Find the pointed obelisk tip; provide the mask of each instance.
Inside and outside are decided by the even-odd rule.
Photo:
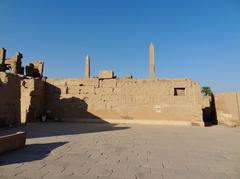
[[[86,60],[91,58],[89,56],[87,53],[86,58]]]
[[[152,41],[150,44],[150,47],[154,47],[154,45]]]

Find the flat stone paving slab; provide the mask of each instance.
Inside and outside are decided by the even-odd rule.
[[[148,179],[183,179],[187,178],[192,179],[240,179],[240,128],[228,128],[219,126],[206,128],[202,127],[172,126],[125,124],[126,125],[97,124],[67,123],[34,123],[20,128],[10,130],[22,130],[27,132],[27,146],[22,149],[4,154],[0,158],[0,178],[6,179],[21,178],[50,178],[48,179],[63,178],[71,179],[78,178],[88,179],[97,178],[113,178],[139,179],[143,178]]]

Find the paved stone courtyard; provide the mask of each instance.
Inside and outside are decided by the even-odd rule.
[[[218,126],[205,128],[201,127],[141,125],[133,124],[129,125],[95,124],[69,123],[34,123],[20,129],[27,131],[28,138],[26,147],[20,150],[7,153],[0,157],[0,178],[6,179],[21,178],[47,178],[51,179],[58,178],[82,178],[86,179],[91,178],[126,178],[139,179],[143,178],[170,179],[186,179],[184,178],[203,179],[211,178],[218,179],[240,179],[240,128],[227,128]]]

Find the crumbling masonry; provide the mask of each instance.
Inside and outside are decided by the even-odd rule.
[[[84,78],[68,78],[56,79],[43,77],[43,62],[38,60],[28,65],[24,68],[21,64],[22,54],[18,52],[16,56],[6,60],[6,49],[0,49],[0,126],[16,124],[23,124],[27,122],[46,120],[76,121],[93,122],[133,122],[156,123],[182,125],[203,125],[207,122],[212,122],[212,114],[216,108],[212,106],[214,98],[207,97],[202,97],[199,83],[188,79],[159,79],[155,78],[154,50],[154,45],[150,44],[149,64],[149,79],[143,80],[134,80],[130,74],[127,78],[121,79],[117,78],[112,71],[100,71],[98,77],[90,77],[90,58],[88,54],[86,58],[85,73]],[[221,108],[221,124],[226,124],[232,126],[239,125],[239,114],[229,114],[227,119],[222,116],[230,111],[224,111],[224,105],[217,104],[217,109]],[[224,101],[225,97],[221,97],[216,101]],[[236,96],[237,104],[240,95],[238,93]],[[204,115],[208,115],[206,122]],[[239,107],[234,111],[239,111]]]

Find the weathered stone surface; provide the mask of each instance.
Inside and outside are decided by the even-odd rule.
[[[0,86],[0,126],[9,126],[34,121],[39,121],[44,111],[45,91],[45,82],[39,79],[30,79],[24,78],[18,75],[12,74],[10,73],[0,72],[0,77],[1,81]],[[51,89],[52,94],[55,94],[55,91]]]
[[[103,70],[99,72],[99,79],[110,79],[114,78],[114,72],[110,70]]]
[[[6,70],[5,64],[6,54],[6,49],[2,48],[0,48],[0,72],[4,71],[3,72]]]
[[[90,78],[90,59],[89,55],[86,56],[85,67],[85,78]]]
[[[22,62],[21,60],[23,56],[20,52],[17,52],[15,56],[11,58],[6,58],[5,60],[6,50],[4,49],[2,49],[0,53],[1,56],[0,57],[1,71],[9,70],[12,72],[10,73],[17,74],[23,74],[24,72],[24,70],[22,66]]]
[[[171,126],[128,124],[123,125],[76,123],[62,123],[33,123],[26,126],[22,129],[28,131],[28,139],[25,149],[12,152],[0,156],[0,178],[7,179],[12,179],[17,178],[22,179],[26,178],[61,179],[67,178],[72,179],[94,179],[98,178],[103,179],[186,179],[239,179],[240,170],[239,166],[240,160],[240,144],[238,141],[240,137],[240,128],[236,128],[232,129],[220,126],[216,126],[208,128],[181,126]]]
[[[15,150],[19,149],[25,146],[26,138],[26,133],[24,132],[19,132],[12,134],[8,135],[0,136],[0,154],[1,154],[8,151]]]
[[[216,110],[218,123],[221,124],[233,127],[236,126],[240,126],[240,92],[229,92],[227,93],[221,93],[214,95],[215,97]]]
[[[202,122],[202,108],[201,110],[202,100],[199,84],[189,79],[183,79],[170,79],[152,80],[114,79],[70,79],[72,80],[64,79],[57,79],[55,83],[52,79],[47,79],[56,89],[61,88],[61,84],[65,84],[69,92],[73,98],[79,99],[79,103],[84,102],[87,107],[87,112],[92,114],[98,117],[102,117],[106,118],[111,112],[111,118],[120,119],[124,116],[129,116],[126,118],[135,119],[162,120],[168,121],[193,121]],[[55,105],[53,101],[58,99],[50,95],[52,90],[46,89],[46,108],[52,109],[56,110],[58,114],[62,115],[64,119],[65,111],[63,114],[61,104]],[[174,92],[175,88],[183,90],[182,94],[175,94]],[[68,117],[76,118],[69,108]],[[60,93],[61,98],[64,97],[64,93]],[[81,94],[82,98],[79,98],[79,94]],[[77,86],[78,82],[82,84]],[[73,110],[77,111],[77,107]],[[83,101],[82,99],[88,99]]]
[[[101,80],[100,83],[100,87],[104,87],[103,88],[105,87],[110,88],[115,88],[117,84],[117,80],[115,79],[111,79],[107,80]]]
[[[154,54],[154,47],[153,43],[151,43],[149,49],[149,79],[154,80],[155,78],[155,69]]]
[[[26,71],[26,75],[29,76],[36,78],[37,77],[43,77],[44,63],[43,61],[38,60],[36,61],[29,63],[31,64],[26,65],[25,69]]]

